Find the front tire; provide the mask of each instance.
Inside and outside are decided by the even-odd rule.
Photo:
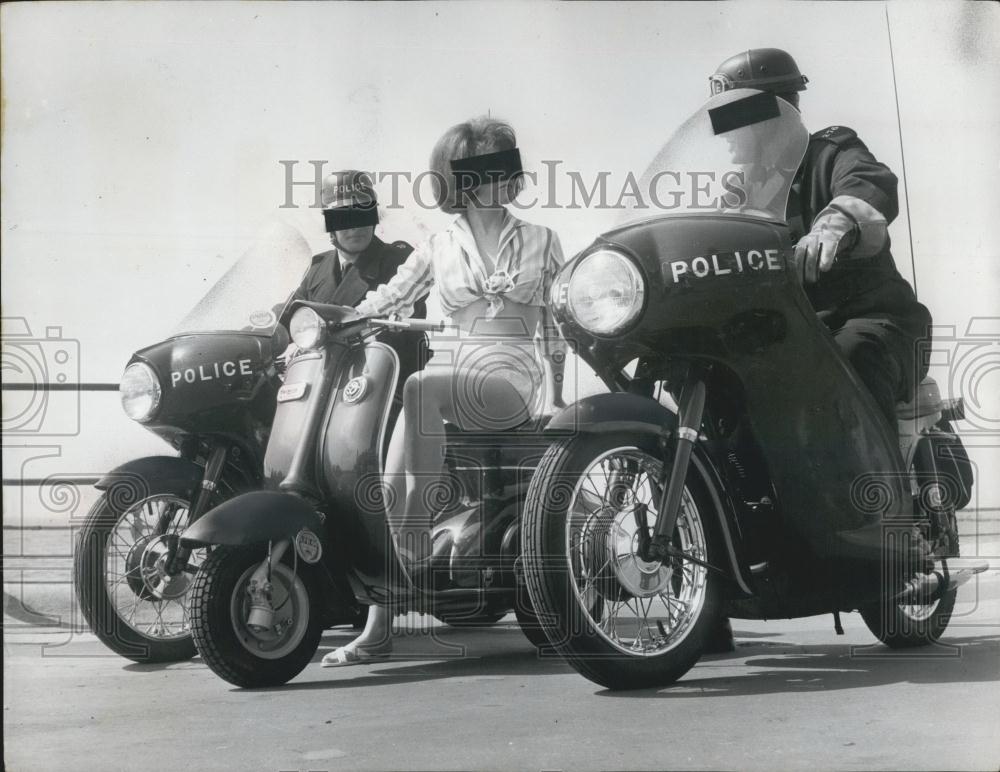
[[[262,547],[250,548],[216,547],[205,561],[194,582],[190,602],[192,632],[198,652],[213,671],[223,679],[239,687],[252,688],[282,685],[298,675],[311,660],[318,647],[322,633],[320,585],[315,568],[299,560],[295,566],[282,561],[272,567],[272,604],[276,612],[268,630],[254,630],[247,623],[250,601],[247,589],[251,576],[268,556]]]
[[[114,486],[101,496],[89,512],[79,535],[74,554],[74,580],[80,609],[91,629],[101,641],[117,654],[139,663],[175,662],[189,659],[195,655],[187,606],[191,582],[204,556],[204,550],[194,550],[183,573],[169,577],[164,570],[170,539],[179,537],[188,525],[190,505],[188,491],[179,485],[153,479],[146,481],[150,494],[138,501],[122,501],[132,490]]]
[[[654,532],[663,466],[655,438],[627,433],[576,436],[551,445],[534,475],[527,495],[523,527],[525,576],[532,604],[550,643],[580,674],[609,689],[631,689],[664,686],[677,680],[698,661],[706,639],[720,617],[724,576],[681,557],[662,563],[645,562],[637,549],[642,526]],[[686,484],[672,545],[685,554],[714,565],[719,565],[720,545],[710,493],[693,467]]]

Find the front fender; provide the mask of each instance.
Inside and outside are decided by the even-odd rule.
[[[126,498],[131,502],[139,501],[154,493],[170,492],[185,495],[190,498],[201,481],[204,471],[202,467],[187,459],[176,456],[150,456],[129,461],[104,474],[94,486],[103,491],[116,490],[121,486],[128,489]],[[111,496],[116,499],[121,497]]]
[[[553,417],[544,430],[545,434],[564,436],[580,433],[632,432],[662,437],[671,435],[676,429],[678,418],[675,413],[651,398],[622,392],[593,395],[580,400],[564,409]],[[691,459],[691,469],[702,478],[711,495],[728,562],[728,573],[744,596],[753,595],[751,575],[740,558],[741,547],[735,509],[711,458],[699,442]]]
[[[543,433],[565,435],[578,432],[591,433],[604,433],[624,431],[640,431],[666,435],[672,433],[677,424],[677,415],[652,398],[621,392],[591,395],[568,406],[555,415],[546,426]]]
[[[254,491],[233,498],[208,511],[184,532],[180,542],[187,547],[214,545],[246,546],[269,541],[277,541],[294,537],[302,528],[307,528],[322,536],[323,520],[317,511],[301,497],[292,494],[272,491]]]

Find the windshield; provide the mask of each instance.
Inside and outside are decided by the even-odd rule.
[[[240,258],[215,284],[180,323],[173,335],[193,332],[226,331],[246,331],[268,336],[272,333],[290,296],[300,283],[311,262],[311,251],[304,237],[294,228],[284,223],[275,222],[264,229]]]
[[[677,130],[656,156],[639,181],[640,198],[633,198],[623,223],[666,213],[703,214],[738,213],[784,221],[786,204],[793,180],[807,148],[809,136],[795,108],[771,94],[750,89],[736,89],[714,96]]]

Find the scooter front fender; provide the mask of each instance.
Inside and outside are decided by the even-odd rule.
[[[323,521],[319,513],[302,498],[288,493],[269,491],[253,491],[226,501],[206,513],[185,531],[181,538],[181,545],[192,548],[211,545],[246,546],[266,542],[293,538],[301,529],[308,528],[318,535],[323,535]]]

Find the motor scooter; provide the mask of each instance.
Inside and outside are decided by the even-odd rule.
[[[208,666],[223,679],[240,687],[280,686],[300,673],[315,655],[324,629],[337,617],[374,603],[431,614],[452,624],[493,622],[513,610],[528,639],[540,646],[547,643],[515,574],[519,549],[519,512],[532,470],[549,442],[540,435],[544,417],[503,432],[463,432],[447,425],[447,489],[432,534],[430,567],[416,584],[401,564],[387,519],[383,471],[399,365],[395,350],[373,338],[385,330],[441,331],[441,325],[421,320],[363,319],[349,307],[297,301],[288,326],[298,350],[277,393],[277,408],[263,463],[263,489],[229,499],[207,513],[183,533],[181,543],[190,549],[211,548],[192,587],[191,618],[195,645]]]
[[[962,417],[961,400],[943,400],[933,380],[925,379],[892,428],[808,302],[785,216],[786,202],[809,139],[796,110],[776,96],[742,88],[715,96],[679,128],[638,184],[645,201],[566,265],[554,283],[550,306],[564,336],[612,391],[582,399],[554,416],[544,432],[553,442],[535,472],[525,503],[522,537],[524,573],[533,607],[552,646],[585,677],[612,689],[656,687],[675,682],[697,662],[722,615],[759,620],[834,613],[859,610],[871,631],[891,648],[936,642],[949,623],[959,585],[987,566],[960,558],[956,512],[968,503],[973,485],[970,464],[950,423]]]

